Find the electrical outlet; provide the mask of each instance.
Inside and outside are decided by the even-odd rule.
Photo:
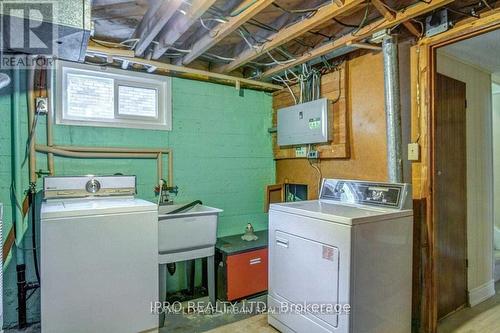
[[[420,158],[419,144],[417,143],[412,143],[408,144],[408,160],[413,161],[418,161]]]
[[[308,153],[308,154],[307,158],[310,159],[319,159],[319,151],[315,150],[310,150]]]
[[[48,112],[48,98],[46,97],[37,97],[35,100],[35,105],[36,113],[39,114],[47,114]]]
[[[297,158],[302,157],[302,158],[307,157],[307,151],[306,147],[296,147],[295,150],[295,155]]]

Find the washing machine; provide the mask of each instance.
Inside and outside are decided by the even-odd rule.
[[[40,263],[41,285],[41,332],[54,333],[115,332],[119,333],[158,332],[158,318],[151,310],[151,303],[158,299],[158,217],[156,204],[136,198],[136,180],[134,176],[113,176],[105,177],[84,176],[80,177],[45,177],[44,182],[44,200],[41,208]]]
[[[269,211],[269,264],[268,323],[282,332],[317,333],[335,332],[342,333],[407,333],[411,331],[412,246],[413,215],[410,185],[350,180],[323,179],[319,200],[272,204]]]

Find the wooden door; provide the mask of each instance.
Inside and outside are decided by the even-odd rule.
[[[436,80],[435,119],[435,152],[434,189],[435,225],[437,232],[436,272],[437,276],[438,316],[439,320],[467,304],[467,260],[466,229],[467,216],[466,175],[466,84],[438,73]]]

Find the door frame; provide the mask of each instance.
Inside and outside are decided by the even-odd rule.
[[[434,216],[433,197],[435,162],[434,156],[435,148],[435,104],[436,50],[441,47],[491,31],[500,29],[500,9],[497,8],[481,14],[479,18],[468,18],[457,23],[452,29],[435,36],[422,38],[411,50],[411,141],[419,143],[421,150],[420,160],[412,163],[413,199],[416,207],[422,209],[414,214],[423,217],[416,223],[422,223],[422,242],[421,246],[423,261],[420,266],[419,262],[415,267],[420,267],[422,274],[422,304],[420,317],[421,321],[420,326],[424,332],[435,333],[437,329],[437,293],[436,258],[436,229],[434,223]]]

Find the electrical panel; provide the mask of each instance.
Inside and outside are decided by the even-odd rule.
[[[448,14],[447,9],[444,9],[439,11],[434,12],[425,19],[425,36],[430,37],[436,35],[443,32],[447,31],[451,25],[451,23],[448,18]]]
[[[280,109],[277,112],[277,140],[279,146],[325,143],[330,140],[329,127],[329,111],[332,105],[331,101],[325,98],[316,100]]]

